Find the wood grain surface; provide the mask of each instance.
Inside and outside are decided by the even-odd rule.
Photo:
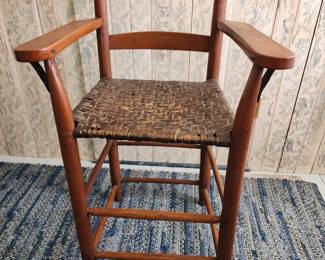
[[[309,157],[315,157],[317,152],[319,151],[318,158],[321,158],[322,154],[319,150],[322,138],[325,128],[325,120],[323,115],[319,113],[324,113],[325,111],[319,108],[319,106],[324,106],[325,102],[324,98],[325,84],[323,83],[325,79],[325,6],[323,4],[317,24],[304,74],[303,78],[300,84],[299,90],[295,107],[291,120],[288,132],[288,136],[286,140],[280,164],[279,171],[284,172],[291,172],[296,171],[298,165],[307,167],[306,171],[310,172],[312,168]],[[317,124],[318,128],[310,129],[310,125],[314,124],[315,116],[321,120],[322,116],[323,116],[323,125],[320,120]],[[316,158],[314,171],[320,165],[324,165],[324,161]],[[310,138],[315,138],[313,142]]]
[[[304,75],[306,61],[309,57],[309,52],[313,37],[314,37],[314,30],[317,23],[318,15],[320,11],[321,1],[315,1],[311,2],[307,0],[302,0],[299,3],[295,19],[295,23],[291,35],[288,47],[296,54],[296,63],[295,67],[283,75],[280,82],[278,92],[275,110],[273,112],[274,114],[270,128],[262,166],[262,170],[273,171],[277,171],[279,166],[284,145],[291,117],[295,106],[301,80]],[[282,21],[276,21],[276,25],[274,29],[274,34],[279,30],[283,33]]]

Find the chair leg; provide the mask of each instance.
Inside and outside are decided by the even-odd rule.
[[[69,190],[70,198],[71,203],[79,242],[82,258],[84,260],[95,260],[95,251],[94,238],[92,233],[90,219],[87,213],[87,201],[86,194],[84,190],[84,185],[78,147],[76,139],[72,137],[60,137],[61,149]]]
[[[199,186],[199,204],[203,206],[204,205],[205,205],[204,195],[204,191],[205,189],[209,190],[211,178],[210,174],[211,166],[208,153],[208,149],[207,146],[203,146],[201,149],[200,160],[200,167]]]
[[[119,188],[116,194],[115,201],[120,201],[121,197],[121,177],[120,164],[118,150],[118,146],[116,141],[114,141],[111,147],[109,154],[110,173],[111,175],[112,185],[118,185]]]
[[[217,251],[218,259],[223,260],[231,260],[232,258],[233,245],[235,238],[237,219],[238,211],[240,203],[240,196],[242,190],[245,166],[254,118],[256,111],[256,102],[262,77],[263,69],[254,64],[253,66],[237,109],[232,132],[232,144],[230,148],[229,153],[224,189],[223,207],[221,215],[218,250]]]
[[[220,229],[219,234],[219,241],[217,253],[218,257],[217,259],[228,260],[232,260],[233,249],[233,245],[235,238],[237,219],[238,211],[240,203],[240,198],[243,184],[244,172],[244,167],[242,167],[243,161],[245,162],[240,150],[235,148],[230,148],[226,174],[224,195],[223,202],[223,207],[221,217]]]
[[[81,255],[83,260],[96,260],[94,238],[92,233],[90,219],[87,210],[87,201],[83,178],[80,158],[77,141],[73,136],[74,123],[70,105],[64,89],[61,77],[54,59],[49,59],[45,64],[53,109],[61,150],[63,160],[67,179],[71,203],[80,247]]]

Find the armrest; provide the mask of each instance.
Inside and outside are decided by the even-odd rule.
[[[83,36],[101,27],[102,25],[102,18],[92,19],[77,21],[72,22],[68,24],[43,35],[21,45],[15,48],[14,51],[17,60],[23,62],[35,62],[40,61],[47,60],[53,57],[65,48],[73,43]]]
[[[250,25],[245,23],[235,22],[231,21],[219,20],[218,23],[218,29],[226,34],[238,44],[239,46],[246,54],[252,62],[261,67],[273,69],[288,69],[293,67],[295,59],[293,53],[276,42],[269,37],[260,32]]]

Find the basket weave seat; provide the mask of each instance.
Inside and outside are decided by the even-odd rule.
[[[146,141],[155,141],[171,143],[181,143],[212,144],[222,146],[230,146],[230,134],[233,123],[233,114],[218,84],[214,81],[210,81],[197,83],[191,82],[164,81],[111,79],[102,79],[96,85],[81,101],[73,111],[76,126],[74,132],[75,137],[96,138],[106,138],[123,140]]]

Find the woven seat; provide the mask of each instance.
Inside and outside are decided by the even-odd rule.
[[[110,80],[100,80],[94,88],[82,100],[73,112],[76,125],[74,133],[75,137],[94,137],[124,140],[140,140],[179,143],[213,144],[223,146],[230,146],[230,133],[233,122],[233,114],[218,85],[214,80],[202,83],[166,81],[132,80],[112,79]]]

